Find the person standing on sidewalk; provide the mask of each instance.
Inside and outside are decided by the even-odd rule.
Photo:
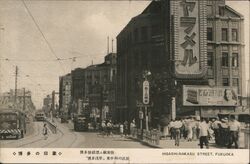
[[[48,136],[48,129],[46,125],[48,124],[44,123],[43,130],[44,140],[47,140]]]
[[[219,118],[216,118],[212,120],[212,126],[211,124],[212,128],[212,129],[214,132],[215,142],[217,146],[219,143],[219,137],[220,139],[219,134],[219,125],[222,123],[217,119]]]
[[[124,127],[123,123],[120,123],[119,128],[120,130],[120,134],[122,138],[123,136],[124,131]]]
[[[200,135],[200,139],[199,137],[200,143],[199,143],[201,150],[203,147],[203,145],[204,143],[207,149],[209,148],[208,143],[209,127],[209,126],[204,118],[202,118],[201,121],[200,125],[199,123]]]
[[[183,125],[183,123],[179,120],[181,119],[177,118],[176,119],[173,125],[173,129],[175,134],[175,146],[179,146],[180,140],[180,129]]]
[[[236,120],[234,115],[232,115],[230,116],[229,129],[229,141],[228,148],[231,148],[233,143],[235,145],[235,149],[238,149],[239,135],[241,127],[240,129],[240,123]]]

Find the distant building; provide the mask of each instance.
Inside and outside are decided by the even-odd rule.
[[[115,105],[115,85],[116,79],[115,81],[116,71],[116,53],[110,53],[105,56],[105,60],[103,64],[92,65],[85,68],[77,68],[71,72],[72,80],[72,103],[73,113],[88,113],[93,117],[98,118],[103,117],[103,119],[109,118],[111,119],[114,109]]]
[[[0,97],[0,106],[5,107],[7,107],[16,108],[20,110],[31,111],[35,110],[35,107],[32,100],[32,96],[31,91],[22,89],[17,89],[16,96],[16,101],[15,98],[15,90],[12,89],[8,92],[3,93]]]
[[[67,115],[68,117],[71,116],[71,91],[72,83],[71,74],[67,74],[67,75],[59,77],[59,111],[60,115]]]
[[[76,113],[74,114],[80,113],[81,104],[85,95],[85,69],[83,68],[76,68],[76,69],[71,71],[72,85],[71,91],[72,101],[72,106],[71,110],[73,110],[69,113]]]

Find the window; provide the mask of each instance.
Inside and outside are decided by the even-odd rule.
[[[134,38],[135,42],[138,42],[139,36],[137,27],[134,31]]]
[[[207,40],[212,41],[213,39],[213,29],[211,28],[207,28]]]
[[[207,65],[211,67],[213,66],[213,52],[208,52],[207,57]]]
[[[160,35],[162,33],[161,30],[161,26],[159,25],[153,25],[151,28],[151,35],[153,36]]]
[[[144,41],[148,40],[148,28],[145,26],[141,28],[141,40]]]
[[[228,41],[228,29],[226,28],[222,28],[222,41]]]
[[[229,61],[228,54],[227,52],[223,52],[222,55],[222,66],[227,67],[228,67],[229,64],[228,59]]]
[[[238,67],[239,65],[238,53],[233,53],[232,56],[232,67]]]
[[[227,78],[223,78],[222,80],[223,86],[229,86],[229,79]]]
[[[236,29],[232,29],[232,41],[238,41],[238,30]]]
[[[232,85],[234,86],[237,86],[238,88],[239,84],[239,79],[237,78],[233,78],[232,84],[233,83]]]
[[[225,12],[225,7],[223,6],[219,6],[219,14],[220,16],[224,16]]]
[[[212,14],[212,6],[211,5],[207,5],[207,16],[211,16]]]

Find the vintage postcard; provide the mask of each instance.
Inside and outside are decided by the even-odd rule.
[[[249,163],[250,113],[250,81],[249,32],[250,0],[245,0],[0,0],[0,163],[7,163]]]

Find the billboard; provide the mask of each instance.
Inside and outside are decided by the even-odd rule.
[[[192,79],[200,78],[204,76],[206,72],[206,51],[207,53],[206,30],[206,0],[172,0],[170,4],[171,16],[171,23],[170,28],[172,36],[171,37],[171,52],[173,60],[174,71],[174,75],[178,78],[189,78],[187,79],[194,78]]]
[[[196,86],[184,85],[183,88],[183,105],[186,106],[237,106],[237,101],[238,103],[237,96],[237,88],[233,87],[218,87],[200,86]]]

